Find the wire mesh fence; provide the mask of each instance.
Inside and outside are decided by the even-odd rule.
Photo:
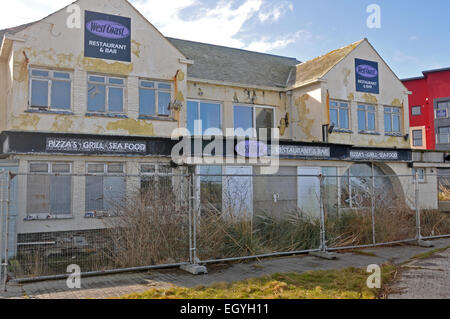
[[[362,247],[450,235],[450,217],[440,205],[445,202],[448,181],[436,175],[386,175],[374,166],[355,165],[343,175],[337,175],[337,168],[314,168],[280,167],[278,175],[263,175],[257,167],[201,167],[196,174],[174,174],[170,168],[142,167],[140,175],[118,174],[119,167],[97,168],[99,172],[80,175],[54,171],[64,171],[65,167],[55,167],[52,173],[19,174],[13,177],[18,185],[19,216],[14,253],[8,260],[6,249],[8,243],[6,232],[10,180],[7,173],[0,173],[1,240],[3,271],[17,279],[64,275],[69,265],[77,265],[86,273],[154,266],[246,259],[267,256]]]

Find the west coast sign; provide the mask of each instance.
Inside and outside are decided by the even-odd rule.
[[[113,60],[131,62],[131,19],[119,16],[111,15],[89,11],[85,11],[85,57],[89,57]]]
[[[355,67],[356,87],[356,91],[377,94],[379,94],[379,74],[378,63],[376,62],[358,59],[355,59]]]

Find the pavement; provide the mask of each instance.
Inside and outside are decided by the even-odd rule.
[[[431,241],[435,247],[429,248],[407,245],[361,249],[356,252],[339,252],[337,260],[327,260],[308,255],[264,259],[241,263],[213,264],[207,265],[209,274],[205,275],[194,276],[179,269],[155,270],[151,271],[82,278],[81,283],[81,289],[69,289],[66,284],[66,280],[45,281],[19,284],[15,283],[9,283],[7,292],[0,292],[0,298],[59,299],[102,299],[119,297],[127,294],[143,292],[153,288],[168,288],[172,286],[177,286],[190,288],[198,286],[207,286],[219,282],[233,282],[277,273],[290,272],[300,273],[313,270],[341,269],[349,267],[364,268],[372,264],[381,265],[388,262],[398,265],[406,263],[407,267],[396,286],[393,298],[413,298],[417,296],[433,298],[450,298],[449,250],[439,254],[428,260],[410,260],[415,256],[439,248],[450,247],[450,238]]]

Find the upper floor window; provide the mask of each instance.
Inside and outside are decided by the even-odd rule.
[[[422,130],[413,130],[412,132],[413,142],[413,146],[416,147],[422,147],[423,145],[423,134]]]
[[[121,78],[95,75],[88,75],[88,112],[115,113],[124,113],[124,99],[125,79]]]
[[[140,111],[140,115],[147,116],[170,116],[170,109],[172,86],[170,83],[147,81],[142,79],[139,83],[139,95]]]
[[[71,73],[69,72],[34,69],[30,69],[30,96],[29,103],[30,107],[44,109],[65,110],[69,110],[71,107]]]
[[[400,133],[401,129],[400,119],[401,115],[401,109],[397,107],[384,107],[384,116],[385,132],[388,133]]]
[[[358,105],[358,127],[359,131],[367,131],[374,132],[376,129],[376,107],[372,105]]]
[[[411,111],[412,116],[417,116],[421,115],[421,106],[412,106]]]
[[[449,116],[450,101],[443,101],[437,103],[437,108],[435,111],[435,115],[436,119],[444,118],[448,118]]]
[[[438,130],[438,136],[437,140],[438,144],[449,144],[450,142],[450,127],[439,127]]]
[[[221,104],[212,102],[202,101],[189,100],[187,104],[187,128],[191,135],[204,135],[206,131],[214,129],[222,131],[221,108]]]
[[[271,130],[274,125],[274,111],[272,108],[257,106],[240,106],[236,105],[238,106],[234,106],[234,123],[235,135],[241,136],[246,135],[253,137],[260,136],[261,132],[260,129],[267,129],[266,136],[267,138],[271,137]],[[249,135],[249,129],[251,132]]]
[[[330,124],[334,125],[336,129],[349,129],[349,104],[345,102],[331,101],[330,102]]]

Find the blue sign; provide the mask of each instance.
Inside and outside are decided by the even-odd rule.
[[[376,62],[358,59],[355,59],[355,64],[356,86],[356,91],[377,94],[379,94],[379,78],[378,63]]]
[[[436,118],[446,118],[447,116],[447,110],[445,109],[438,110],[440,109],[436,110]]]
[[[121,61],[131,62],[131,19],[119,16],[111,15],[89,11],[85,11],[85,49],[84,53],[85,57],[97,58]]]

